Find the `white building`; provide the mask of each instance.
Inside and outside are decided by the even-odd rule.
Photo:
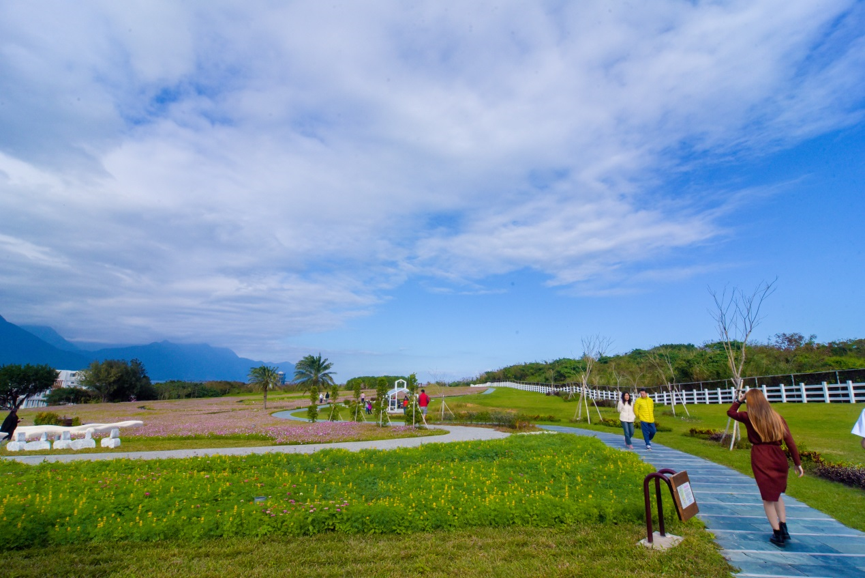
[[[52,389],[56,389],[68,387],[80,387],[79,382],[79,370],[58,370],[59,374],[53,385]],[[46,398],[51,389],[37,395],[27,397],[21,407],[26,408],[43,407],[47,406]]]
[[[65,370],[59,370],[59,374],[54,386],[55,389],[63,387],[79,387],[79,371]]]

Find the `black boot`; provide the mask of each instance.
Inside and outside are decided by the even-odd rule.
[[[790,541],[791,537],[788,531],[787,524],[784,522],[780,522],[779,526],[784,540],[786,541]]]
[[[780,530],[773,530],[773,535],[768,539],[771,543],[779,547],[785,547],[785,542],[782,531]]]

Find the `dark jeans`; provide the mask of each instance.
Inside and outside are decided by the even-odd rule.
[[[621,422],[624,432],[625,442],[628,446],[632,445],[632,438],[634,435],[634,431],[635,431],[633,422],[625,422]]]
[[[648,423],[642,420],[641,425],[641,430],[647,447],[651,447],[651,441],[655,435],[657,430],[656,429],[655,423]]]

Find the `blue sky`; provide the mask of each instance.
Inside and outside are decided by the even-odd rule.
[[[507,364],[580,355],[582,337],[599,334],[612,338],[612,353],[674,341],[699,343],[716,338],[708,288],[753,287],[778,277],[756,337],[796,331],[826,340],[864,336],[862,226],[865,204],[865,6],[860,2],[834,0],[819,3],[782,1],[607,3],[294,2],[2,3],[0,12],[0,314],[16,324],[49,324],[73,342],[143,343],[164,339],[229,347],[244,356],[281,362],[320,352],[334,362],[340,378],[369,373],[419,373],[422,378],[463,378]]]

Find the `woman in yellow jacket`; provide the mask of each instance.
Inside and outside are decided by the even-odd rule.
[[[640,421],[641,429],[647,450],[651,451],[651,441],[656,434],[656,430],[653,406],[654,404],[653,400],[648,396],[645,388],[639,390],[640,396],[634,404],[634,413],[636,417]]]

